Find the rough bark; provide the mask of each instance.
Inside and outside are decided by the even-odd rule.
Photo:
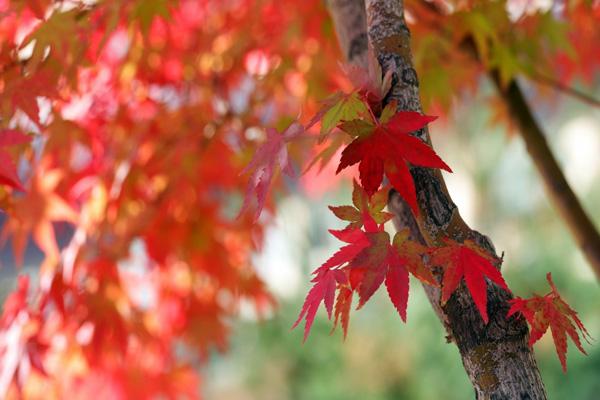
[[[348,61],[354,64],[365,67],[367,66],[367,59],[368,41],[366,29],[366,16],[364,6],[364,1],[350,0],[328,0],[327,3],[329,12],[333,20],[339,43],[345,56]]]
[[[488,284],[488,311],[490,319],[488,325],[484,324],[466,288],[462,285],[444,306],[439,305],[439,292],[427,289],[428,296],[451,338],[457,344],[466,371],[474,387],[476,399],[546,399],[546,393],[531,349],[528,345],[528,328],[522,319],[505,317],[511,295],[494,285]],[[458,209],[451,200],[440,171],[421,168],[412,168],[420,210],[419,219],[414,218],[401,198],[395,193],[390,194],[389,209],[396,214],[395,222],[397,227],[408,227],[413,237],[430,245],[436,245],[443,236],[459,241],[471,238],[495,255],[495,250],[490,240],[485,236],[469,228],[460,216]],[[421,111],[417,75],[413,67],[410,46],[410,33],[404,20],[402,2],[397,0],[366,0],[366,8],[368,37],[384,70],[395,68],[392,90],[386,100],[397,100],[399,110]],[[424,129],[416,134],[423,141],[430,143],[428,131]],[[362,3],[364,0],[349,0],[345,2]],[[361,9],[355,5],[354,10]],[[336,20],[338,24],[345,21]]]

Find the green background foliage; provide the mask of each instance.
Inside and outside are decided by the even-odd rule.
[[[206,398],[247,399],[324,399],[331,400],[464,399],[473,397],[472,387],[462,367],[460,356],[455,345],[446,343],[445,334],[418,282],[412,278],[407,323],[403,324],[382,289],[363,309],[352,313],[347,341],[343,342],[340,328],[330,337],[331,324],[322,310],[318,313],[309,340],[302,346],[302,329],[289,331],[310,285],[306,276],[339,246],[335,239],[326,234],[326,229],[342,224],[327,209],[326,204],[340,205],[348,203],[351,189],[347,183],[342,189],[316,202],[302,195],[301,190],[281,203],[275,226],[268,236],[265,253],[256,258],[260,268],[270,264],[269,274],[301,265],[301,271],[271,282],[279,296],[280,308],[265,321],[257,322],[250,316],[236,323],[230,352],[224,356],[215,353],[206,371]],[[593,274],[547,198],[539,178],[518,135],[511,135],[505,128],[491,123],[492,109],[486,105],[491,88],[484,88],[476,98],[463,98],[451,120],[432,123],[432,135],[437,151],[455,171],[454,175],[446,174],[451,194],[470,225],[492,238],[500,255],[504,251],[504,275],[515,295],[527,297],[532,293],[544,294],[550,290],[544,278],[547,271],[552,273],[563,296],[578,313],[594,339],[600,338],[600,290]],[[566,169],[568,178],[597,225],[600,225],[600,192],[600,169],[587,147],[600,143],[600,112],[571,100],[565,101],[529,90],[528,94],[549,136],[548,140]],[[568,373],[563,375],[549,331],[533,348],[550,398],[593,400],[600,391],[600,349],[596,342],[584,345],[589,355],[584,356],[569,342]],[[293,266],[286,265],[288,257],[293,260]]]

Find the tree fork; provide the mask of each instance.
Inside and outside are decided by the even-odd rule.
[[[528,344],[528,330],[523,318],[505,319],[511,295],[493,284],[488,285],[488,309],[490,320],[488,324],[484,324],[466,288],[463,283],[444,306],[435,305],[435,292],[427,291],[428,297],[433,300],[435,310],[458,347],[467,373],[474,387],[477,399],[546,399],[545,389],[532,351]],[[436,245],[442,237],[449,237],[460,242],[470,238],[495,255],[494,246],[487,237],[469,228],[460,216],[459,211],[450,198],[440,171],[414,167],[411,171],[416,185],[420,216],[411,223],[411,216],[399,195],[391,192],[388,208],[396,214],[395,226],[411,228],[412,237],[419,237],[428,245]],[[397,100],[399,110],[421,111],[417,76],[412,64],[410,45],[410,32],[404,20],[402,2],[397,0],[366,0],[367,32],[383,70],[395,68],[392,88],[386,100]],[[353,3],[362,5],[363,0],[329,1],[330,10],[338,3]],[[431,143],[427,129],[423,129],[416,135],[422,140]],[[347,57],[349,45],[341,43]],[[365,8],[355,6],[351,9],[365,12]],[[339,27],[335,27],[339,38],[343,40]],[[348,22],[334,18],[337,24]]]

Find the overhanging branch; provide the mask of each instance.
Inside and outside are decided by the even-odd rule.
[[[572,234],[581,250],[591,266],[596,276],[600,281],[600,234],[585,211],[582,205],[567,181],[545,138],[542,129],[535,120],[532,111],[515,79],[510,83],[506,89],[502,88],[498,75],[490,73],[504,102],[510,110],[510,114],[519,126],[519,132],[525,143],[528,152],[540,174],[545,185],[548,195]]]

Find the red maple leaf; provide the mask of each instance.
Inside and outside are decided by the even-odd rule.
[[[339,266],[349,262],[355,258],[357,254],[370,245],[368,238],[365,232],[358,228],[348,228],[343,230],[328,230],[331,234],[340,240],[349,244],[341,248],[323,264],[323,265],[313,272],[313,274],[318,272],[320,270],[327,269]]]
[[[448,239],[445,246],[437,248],[432,251],[432,264],[444,267],[441,302],[445,304],[456,289],[463,278],[474,302],[486,325],[488,321],[487,306],[487,290],[486,277],[506,291],[510,291],[500,272],[493,264],[497,259],[482,250],[475,242],[468,240],[461,244]]]
[[[406,312],[409,290],[409,275],[406,266],[406,260],[400,256],[395,248],[390,242],[390,237],[388,233],[383,230],[383,224],[377,232],[366,232],[370,245],[360,252],[352,261],[348,267],[362,271],[357,289],[359,300],[358,308],[361,308],[370,298],[381,285],[385,282],[389,297],[399,314],[402,320],[406,322]]]
[[[37,97],[47,97],[52,98],[58,96],[56,75],[45,70],[37,71],[25,77],[21,76],[16,69],[4,78],[5,85],[3,92],[2,102],[9,105],[14,109],[17,108],[22,110],[36,125],[40,126],[40,110],[37,101]]]
[[[242,215],[250,207],[250,202],[253,192],[256,192],[257,206],[254,216],[254,220],[258,219],[263,208],[270,185],[274,175],[276,166],[279,166],[282,172],[291,177],[296,176],[289,160],[286,143],[296,138],[304,132],[303,126],[298,123],[292,123],[287,129],[280,134],[276,129],[270,128],[266,130],[267,136],[266,142],[259,147],[250,163],[244,169],[241,174],[253,171],[248,184],[243,204],[238,216]]]
[[[16,168],[9,153],[3,148],[5,147],[28,143],[32,139],[28,136],[16,130],[2,130],[0,133],[0,184],[5,184],[20,190],[25,191],[18,177]]]
[[[518,312],[522,314],[530,325],[531,329],[529,344],[531,346],[542,337],[550,326],[557,353],[564,372],[566,372],[567,335],[569,335],[576,346],[583,354],[587,354],[583,348],[577,330],[581,333],[583,338],[589,343],[591,338],[586,329],[578,317],[576,312],[563,300],[552,280],[551,274],[547,273],[547,278],[552,290],[544,296],[535,295],[529,299],[517,298],[511,300],[511,307],[507,315],[507,318]]]
[[[408,111],[401,111],[390,117],[383,118],[373,124],[365,120],[354,120],[341,123],[338,127],[356,138],[343,150],[341,159],[336,174],[347,167],[358,163],[361,183],[368,195],[373,195],[382,183],[384,172],[393,186],[407,202],[417,215],[418,211],[414,182],[406,162],[423,167],[440,168],[452,172],[447,165],[435,152],[431,147],[409,133],[422,128],[437,118]],[[381,115],[389,114],[394,105],[385,108]]]
[[[316,283],[308,294],[298,319],[292,327],[296,327],[304,316],[306,320],[305,335],[306,339],[320,303],[324,301],[330,320],[337,282],[338,295],[335,304],[335,320],[333,330],[341,322],[345,337],[347,333],[352,296],[354,291],[358,292],[359,299],[358,310],[364,305],[384,282],[390,299],[403,321],[406,321],[406,312],[409,293],[409,272],[428,284],[438,286],[437,282],[422,260],[422,255],[427,253],[426,248],[408,239],[408,234],[404,231],[397,234],[391,244],[389,234],[384,231],[383,224],[377,225],[367,212],[365,215],[364,229],[349,227],[340,231],[331,230],[332,235],[349,244],[340,249],[313,273],[317,276],[311,281]],[[334,271],[337,275],[331,275]]]
[[[341,323],[344,339],[346,338],[349,324],[349,314],[352,302],[353,294],[352,288],[347,285],[340,285],[338,293],[336,300],[334,313],[335,317],[334,325],[331,332],[333,333],[338,324],[338,322]]]
[[[23,261],[23,255],[27,245],[28,238],[31,233],[35,242],[44,253],[48,260],[58,260],[60,253],[55,236],[55,230],[52,223],[56,221],[63,221],[76,224],[79,219],[77,212],[61,197],[56,192],[56,188],[64,175],[62,171],[46,169],[42,166],[38,166],[37,173],[32,177],[29,191],[23,196],[15,200],[14,208],[7,222],[4,226],[1,235],[2,239],[11,236],[13,251],[17,265],[21,265]]]
[[[352,261],[360,252],[370,245],[367,234],[358,228],[348,228],[340,231],[330,230],[330,233],[340,240],[349,243],[341,248],[318,268],[313,273],[315,276],[311,282],[315,283],[307,295],[299,316],[292,328],[293,329],[299,324],[304,316],[305,320],[304,341],[306,341],[319,306],[322,301],[324,302],[330,319],[331,317],[336,287],[336,282],[342,286],[348,286],[348,279],[345,272],[340,269],[332,269],[348,263]],[[341,308],[349,307],[349,304],[339,304],[336,308],[336,324],[341,315],[342,321],[342,325],[346,333],[347,330],[348,312]],[[351,301],[351,297],[341,300],[338,295],[338,302]]]
[[[324,303],[330,320],[332,314],[337,283],[343,284],[347,282],[347,278],[343,271],[337,270],[319,268],[315,273],[317,275],[310,281],[315,283],[309,292],[306,298],[300,313],[292,328],[293,330],[304,317],[305,321],[305,325],[303,341],[307,339],[317,311],[321,302],[325,302]]]
[[[409,294],[409,275],[408,271],[405,267],[405,264],[394,249],[390,249],[388,253],[388,270],[386,276],[385,283],[389,298],[399,314],[402,320],[406,322],[408,298]]]
[[[25,310],[27,307],[27,296],[29,288],[29,275],[19,275],[17,281],[17,290],[8,295],[4,303],[2,315],[0,318],[0,323],[2,326],[6,326],[10,325],[21,310]]]
[[[44,376],[48,376],[44,367],[41,356],[48,348],[47,344],[40,340],[41,322],[40,316],[31,310],[27,300],[29,288],[29,275],[19,275],[17,281],[17,288],[6,298],[0,320],[0,327],[4,331],[0,343],[0,353],[3,357],[3,362],[0,366],[0,377],[13,379],[25,370],[33,369]]]

